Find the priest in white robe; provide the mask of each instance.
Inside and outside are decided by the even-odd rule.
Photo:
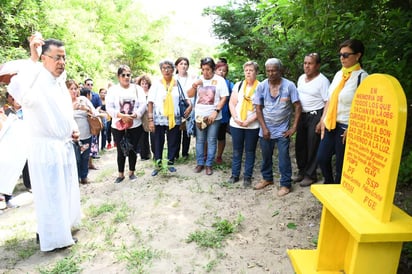
[[[27,65],[16,74],[11,80],[8,90],[21,105],[25,113],[24,120],[26,132],[25,141],[29,141],[28,162],[36,212],[41,251],[49,251],[74,245],[75,240],[72,236],[71,228],[79,224],[81,215],[80,208],[80,194],[75,155],[72,142],[79,137],[78,127],[74,119],[70,96],[65,85],[65,68],[66,54],[64,44],[60,41],[53,39],[43,40],[37,37],[30,37],[31,60],[27,60]],[[37,62],[38,56],[36,48],[42,46],[41,63]]]

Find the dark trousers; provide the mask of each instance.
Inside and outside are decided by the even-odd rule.
[[[321,141],[319,147],[317,157],[318,163],[323,175],[325,184],[331,184],[335,183],[339,185],[341,178],[345,148],[345,145],[342,141],[342,136],[345,130],[347,129],[347,125],[337,123],[336,128],[329,132],[326,128],[324,137]],[[333,175],[332,162],[332,158],[335,153],[336,159],[336,176],[335,179]]]
[[[299,174],[310,178],[316,180],[317,178],[316,169],[317,171],[317,153],[320,141],[320,134],[315,133],[316,126],[319,122],[323,112],[323,109],[310,113],[302,113],[298,124],[296,137],[295,144],[295,149],[297,165]]]
[[[146,132],[144,131],[142,134],[138,144],[137,152],[140,153],[141,159],[150,159],[151,157],[151,151],[154,152],[154,145],[153,143],[154,137],[152,133]],[[150,140],[150,145],[149,142],[149,138]]]
[[[101,136],[101,141],[100,148],[101,150],[105,149],[107,140],[107,132],[108,122],[105,117],[101,118],[103,126],[103,127],[100,134]]]
[[[108,144],[110,144],[112,140],[112,133],[111,128],[112,120],[108,120],[110,121],[107,121],[106,126],[106,140]]]
[[[76,157],[78,176],[79,179],[83,179],[87,178],[89,170],[89,165],[90,153],[91,147],[92,137],[88,137],[90,138],[80,140],[80,142],[78,143],[73,143],[73,145]],[[89,147],[83,151],[81,151],[82,147],[80,146],[85,146],[85,145]]]
[[[128,129],[122,131],[112,128],[112,131],[115,143],[117,144],[117,158],[118,172],[123,173],[125,168],[126,157],[128,158],[129,167],[129,171],[135,171],[136,166],[137,156],[136,152],[138,143],[144,131],[142,126]],[[121,148],[120,143],[124,136],[128,138],[130,143],[131,143],[133,148],[127,156],[125,156]]]
[[[176,125],[174,128],[170,129],[166,126],[162,126],[156,125],[155,127],[154,138],[155,150],[154,157],[157,162],[163,158],[162,156],[164,147],[165,139],[165,134],[167,139],[167,149],[168,149],[167,153],[168,165],[173,165],[175,156],[178,152],[178,143],[181,141],[178,139],[179,135],[179,125]]]
[[[23,169],[22,173],[22,177],[24,186],[28,189],[31,189],[31,183],[30,179],[28,166],[28,162],[26,160],[26,162]]]
[[[175,159],[178,159],[179,157],[179,153],[181,148],[182,150],[182,155],[183,157],[187,157],[189,155],[190,141],[190,136],[188,136],[186,129],[182,129],[184,130],[179,130],[178,134],[178,138],[179,142],[178,143],[178,148],[176,156],[175,154]]]

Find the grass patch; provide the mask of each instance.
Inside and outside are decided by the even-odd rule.
[[[60,260],[54,265],[51,267],[43,269],[39,269],[40,274],[54,274],[67,273],[65,274],[74,273],[80,273],[81,268],[79,267],[78,262],[79,260],[73,257],[74,256],[70,256]]]
[[[222,259],[226,257],[224,253],[219,252],[218,254],[217,252],[217,257],[209,262],[205,267],[206,272],[212,272]]]
[[[122,204],[119,211],[116,214],[113,221],[115,223],[121,223],[127,220],[130,210],[130,209],[126,203],[122,203]]]
[[[118,259],[127,263],[128,270],[129,270],[133,273],[145,273],[145,266],[150,266],[152,261],[155,259],[160,258],[161,254],[159,251],[153,250],[149,248],[144,247],[140,249],[135,248],[131,248],[123,245],[119,255],[118,254]]]
[[[2,244],[2,246],[7,252],[3,253],[2,260],[3,265],[7,268],[13,268],[13,266],[17,264],[20,260],[24,260],[30,257],[35,254],[38,250],[38,246],[33,239],[28,239],[27,233],[20,231],[18,234],[9,239],[5,240]]]
[[[104,181],[111,180],[108,178],[111,178],[113,173],[117,171],[116,169],[112,168],[105,168],[100,171],[99,172],[94,181],[94,182],[99,183],[106,182]]]
[[[96,217],[100,215],[105,213],[112,212],[115,210],[116,206],[115,204],[107,203],[106,203],[99,206],[90,206],[89,211],[89,215],[92,217]]]
[[[193,242],[197,243],[200,247],[213,248],[218,248],[222,247],[222,243],[226,237],[235,232],[237,232],[239,226],[244,219],[244,218],[240,213],[235,221],[231,222],[225,219],[217,218],[216,222],[212,224],[212,229],[200,231],[196,231],[190,234],[186,240],[187,243]]]

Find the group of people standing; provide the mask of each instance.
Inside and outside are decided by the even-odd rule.
[[[339,183],[343,164],[346,131],[349,119],[350,105],[357,87],[367,74],[361,67],[361,60],[365,48],[360,40],[350,39],[339,45],[339,53],[342,69],[336,73],[332,83],[320,72],[321,57],[319,53],[310,53],[305,56],[303,64],[304,73],[299,77],[297,84],[283,77],[283,64],[278,58],[269,58],[265,64],[266,79],[260,83],[257,79],[258,64],[252,61],[244,63],[244,79],[234,84],[226,78],[228,70],[227,62],[219,60],[216,64],[211,57],[203,58],[200,63],[201,75],[196,77],[186,75],[190,60],[181,56],[175,63],[169,60],[161,61],[159,66],[162,77],[153,82],[147,97],[150,132],[153,133],[155,168],[151,176],[156,176],[162,167],[162,156],[166,135],[168,147],[166,167],[171,172],[175,172],[174,161],[178,156],[182,143],[183,147],[182,155],[187,156],[190,136],[181,130],[181,124],[187,119],[192,119],[194,126],[193,133],[196,137],[196,174],[204,171],[207,176],[213,174],[213,163],[221,163],[221,157],[224,147],[224,137],[227,131],[231,132],[233,148],[231,176],[227,182],[234,183],[239,182],[244,153],[243,186],[248,187],[252,185],[257,146],[259,142],[262,154],[261,173],[263,178],[253,188],[262,189],[273,183],[273,158],[275,146],[278,151],[278,167],[280,176],[278,196],[287,195],[291,190],[292,182],[299,182],[302,187],[309,186],[318,181],[317,169],[319,165],[325,183]],[[289,150],[291,136],[296,133],[296,159],[298,170],[296,176],[292,176],[292,168]],[[179,97],[183,91],[189,106],[184,114],[179,113]],[[332,169],[332,158],[335,154],[335,170]]]
[[[233,153],[230,183],[239,182],[244,153],[243,184],[246,188],[252,185],[257,145],[259,141],[262,154],[261,173],[263,178],[253,187],[260,190],[273,183],[273,155],[277,146],[280,177],[278,196],[285,196],[291,191],[292,181],[301,182],[301,186],[307,186],[317,181],[316,169],[319,165],[326,183],[339,183],[341,174],[350,107],[357,86],[368,74],[360,67],[364,49],[363,44],[358,40],[352,39],[341,43],[339,53],[342,69],[336,73],[331,85],[326,77],[319,71],[321,59],[318,53],[306,54],[304,61],[304,73],[296,84],[283,77],[283,64],[278,58],[269,58],[265,64],[266,79],[261,82],[257,81],[258,63],[249,60],[243,65],[244,79],[234,84],[225,79],[228,71],[228,63],[220,60],[217,64],[210,56],[200,60],[201,76],[188,75],[189,60],[182,56],[175,61],[163,60],[159,63],[160,77],[152,80],[146,76],[139,77],[134,84],[130,67],[122,64],[117,71],[118,84],[110,86],[104,99],[105,109],[111,120],[111,130],[116,144],[118,175],[114,182],[119,183],[127,177],[132,181],[137,179],[135,173],[138,150],[143,159],[148,159],[152,150],[155,166],[151,176],[156,176],[163,167],[170,172],[177,172],[174,163],[182,150],[182,157],[188,157],[190,142],[190,133],[196,136],[196,166],[193,172],[212,175],[215,161],[221,161],[227,127],[232,134]],[[82,89],[79,97],[77,82],[65,79],[66,54],[64,43],[54,39],[45,40],[32,36],[30,40],[31,59],[26,68],[13,77],[8,90],[24,109],[27,132],[31,136],[28,157],[28,161],[38,223],[38,235],[41,251],[48,251],[72,245],[77,241],[71,234],[71,228],[80,222],[80,202],[79,181],[85,183],[87,176],[88,156],[93,142],[87,122],[87,115],[100,115],[93,103],[89,89]],[[292,178],[292,168],[289,153],[290,138],[296,132],[297,177]],[[149,133],[143,129],[143,115],[147,115]],[[182,113],[179,107],[183,96],[187,108]],[[336,155],[336,170],[333,176],[332,155]],[[167,139],[166,159],[163,163],[163,150]],[[80,155],[76,156],[73,143],[78,145]],[[42,50],[40,56],[35,49],[40,46]],[[127,158],[129,171],[125,173]]]

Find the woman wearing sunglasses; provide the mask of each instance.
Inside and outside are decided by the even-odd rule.
[[[361,60],[364,54],[364,46],[361,41],[354,39],[349,39],[340,44],[339,49],[339,57],[343,68],[337,72],[328,90],[329,98],[325,105],[323,115],[321,119],[323,122],[321,126],[321,140],[317,156],[318,163],[323,175],[325,184],[340,184],[344,156],[346,131],[348,126],[351,105],[357,88],[362,80],[368,76],[367,72],[361,68]],[[336,172],[335,176],[333,175],[332,164],[332,157],[334,153],[336,156]]]
[[[119,83],[110,87],[107,92],[106,101],[106,110],[112,118],[112,124],[111,124],[114,141],[117,145],[117,154],[118,176],[114,183],[119,183],[123,181],[125,177],[124,173],[126,157],[128,157],[129,165],[129,171],[128,175],[130,180],[138,179],[134,174],[135,170],[137,157],[137,146],[143,132],[141,117],[146,109],[146,97],[144,91],[140,86],[130,83],[131,77],[131,70],[127,65],[122,65],[118,68],[117,75]]]

